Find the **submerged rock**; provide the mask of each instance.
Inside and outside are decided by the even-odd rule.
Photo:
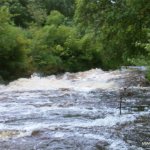
[[[100,141],[96,143],[96,146],[97,150],[107,150],[108,148],[109,143],[105,141]]]

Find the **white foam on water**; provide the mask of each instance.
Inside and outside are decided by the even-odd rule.
[[[54,75],[46,77],[41,77],[34,75],[30,78],[21,78],[17,80],[12,82],[8,85],[5,87],[3,87],[5,91],[16,91],[35,90],[56,90],[64,88],[64,89],[68,89],[80,91],[88,91],[99,88],[102,89],[111,89],[118,88],[119,85],[113,80],[118,78],[121,76],[118,71],[114,72],[105,72],[100,69],[93,69],[88,71],[76,73],[68,73],[64,74],[61,78],[58,78],[55,76]]]
[[[105,72],[99,69],[91,69],[93,70],[83,72],[75,73],[67,73],[59,78],[53,75],[48,77],[40,77],[35,74],[29,79],[23,78],[15,81],[6,86],[0,84],[0,92],[5,92],[5,95],[0,95],[0,99],[4,99],[6,94],[6,98],[12,95],[15,97],[16,103],[0,103],[0,113],[1,118],[0,122],[0,131],[17,131],[20,133],[15,136],[15,138],[28,136],[32,135],[33,131],[45,129],[50,129],[54,127],[60,127],[68,129],[84,128],[101,127],[105,128],[110,128],[124,123],[133,122],[136,118],[140,116],[149,114],[149,112],[140,112],[132,114],[127,114],[119,115],[119,110],[115,108],[108,108],[104,107],[100,110],[94,108],[92,109],[88,109],[80,107],[58,107],[56,103],[50,107],[45,105],[45,101],[49,103],[48,99],[41,98],[41,92],[35,92],[31,93],[27,91],[38,90],[44,90],[42,91],[51,90],[61,90],[65,93],[63,90],[71,90],[80,91],[86,97],[87,92],[92,90],[99,89],[103,89],[110,90],[119,88],[119,83],[115,80],[121,77],[120,71],[110,72]],[[129,148],[129,145],[120,139],[108,139],[110,145],[109,149],[116,150],[125,150]],[[60,118],[64,115],[71,114],[71,115],[78,114],[82,117],[74,118],[65,118],[64,120],[58,119],[53,122],[45,120],[40,120],[40,116],[47,119],[52,110],[52,115],[56,112],[61,114]],[[103,140],[107,139],[107,135],[81,134],[76,132],[75,135],[93,139]],[[106,117],[93,120],[88,118],[84,119],[84,114],[94,115],[103,112],[104,110]],[[52,136],[59,138],[72,135],[71,133],[57,132]],[[38,105],[43,104],[43,107],[35,107],[32,104]],[[54,93],[50,96],[58,96],[58,93]],[[19,103],[19,99],[22,102],[27,100],[27,102]],[[10,123],[4,123],[8,120],[10,119]],[[15,91],[21,91],[21,95],[19,92],[12,92]],[[13,123],[13,117],[17,117],[15,119]],[[31,106],[27,105],[31,102]],[[23,119],[20,122],[19,119]],[[49,118],[49,120],[53,117]],[[33,119],[37,119],[36,121]],[[17,123],[17,119],[19,123]]]
[[[135,114],[134,116],[129,114],[130,115],[121,115],[123,116],[115,115],[109,115],[106,117],[102,119],[97,119],[93,121],[77,120],[76,120],[69,122],[57,122],[53,123],[47,122],[36,123],[31,121],[32,122],[26,122],[18,126],[19,125],[12,125],[0,123],[0,130],[3,131],[17,131],[20,133],[13,137],[14,138],[18,138],[27,136],[31,136],[33,132],[34,131],[38,130],[47,129],[47,130],[53,128],[62,127],[66,129],[73,129],[77,127],[85,128],[98,127],[103,127],[107,128],[108,127],[112,127],[118,124],[122,124],[130,122],[133,122],[136,118],[137,117],[148,114],[150,112],[142,112],[139,114]],[[84,134],[84,135],[77,132],[74,133],[76,136],[81,136],[81,135],[86,138],[89,138],[103,140],[107,139],[107,142],[111,143],[109,150],[118,150],[122,149],[125,150],[130,146],[123,141],[119,139],[108,139],[107,135],[105,135],[106,133],[104,132],[104,135],[101,136],[92,134]],[[67,136],[67,133],[64,133],[60,131],[61,132],[55,132],[57,133],[52,136],[56,137],[60,138],[66,136]],[[71,135],[72,134],[68,133],[68,137],[71,136]],[[7,137],[4,138],[7,139]],[[2,137],[1,139],[3,139]]]
[[[104,141],[108,140],[106,141],[108,142],[112,142],[112,140],[110,139],[105,139],[107,138],[103,135],[90,134],[86,133],[88,134],[84,134],[79,132],[71,132],[73,133],[67,132],[59,132],[59,131],[55,133],[54,132],[53,137],[57,138],[70,137],[71,136],[76,137],[74,136],[79,137],[90,139],[94,139]]]
[[[132,122],[136,120],[137,117],[147,115],[150,113],[148,112],[140,112],[142,113],[129,114],[125,114],[120,116],[119,114],[117,115],[108,115],[104,118],[94,120],[86,121],[81,120],[77,120],[70,122],[64,123],[58,122],[60,123],[51,123],[50,126],[66,126],[74,128],[75,127],[81,127],[88,128],[97,126],[102,127],[112,127],[118,124],[119,125],[126,123]]]
[[[75,134],[75,135],[85,138],[92,139],[96,139],[103,142],[103,141],[108,143],[107,149],[108,147],[109,149],[110,150],[128,150],[130,146],[131,145],[129,145],[123,141],[124,140],[111,138],[109,137],[110,135],[108,134],[107,136],[106,134],[102,135],[88,134],[83,134],[77,133],[79,134]],[[135,149],[137,148],[136,146]],[[142,149],[137,149],[140,150]]]
[[[78,133],[77,136],[79,136],[90,139],[97,139],[101,141],[105,141],[105,140],[109,141],[110,140],[106,139],[107,138],[103,135],[89,134],[82,134]]]
[[[109,150],[127,150],[131,149],[140,150],[145,150],[143,148],[135,146],[136,145],[130,145],[124,141],[120,139],[115,139],[117,140],[112,140],[110,147],[109,145]]]
[[[66,138],[67,134],[63,132],[58,132],[54,134],[53,137],[58,138],[63,138],[65,136]]]
[[[105,135],[90,134],[86,133],[88,134],[83,134],[78,132],[72,133],[68,132],[70,133],[64,132],[57,132],[55,133],[54,133],[52,137],[57,138],[63,138],[70,137],[70,136],[83,138],[86,139],[84,138],[89,139],[93,139],[97,140],[101,142],[106,142],[108,143],[107,148],[109,148],[109,150],[128,150],[130,148],[138,150],[143,150],[143,148],[137,147],[133,145],[132,146],[128,144],[124,141],[120,139],[115,138],[117,139],[115,139],[108,136],[111,136],[107,133],[103,134]]]
[[[6,90],[7,86],[2,84],[0,84],[0,92],[2,92]]]
[[[118,124],[122,124],[127,122],[131,122],[135,120],[137,118],[134,116],[130,115],[126,115],[121,117],[119,116],[108,116],[104,118],[100,119],[97,119],[93,121],[83,122],[72,122],[67,125],[69,125],[73,127],[88,127],[86,128],[91,127],[97,126],[104,127],[110,127],[114,126]]]
[[[128,150],[129,149],[129,145],[123,141],[119,139],[115,140],[114,140],[109,147],[109,150]]]

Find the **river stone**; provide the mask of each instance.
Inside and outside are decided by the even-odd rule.
[[[106,150],[106,147],[110,144],[108,142],[104,141],[100,141],[96,143],[96,146],[97,150]]]

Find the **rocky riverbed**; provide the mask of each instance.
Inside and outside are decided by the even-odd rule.
[[[150,88],[147,83],[142,72],[138,72],[134,70],[121,70],[109,72],[105,72],[99,69],[94,69],[89,71],[76,73],[69,73],[59,76],[40,77],[35,75],[28,79],[19,79],[7,85],[0,85],[0,150],[136,150],[141,150],[150,149]],[[122,99],[122,113],[120,116],[120,99]]]

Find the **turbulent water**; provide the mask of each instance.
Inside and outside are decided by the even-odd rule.
[[[145,86],[143,73],[131,70],[121,70],[109,72],[105,72],[99,69],[94,69],[89,71],[76,73],[67,73],[63,75],[56,76],[40,77],[35,74],[28,79],[22,78],[10,83],[6,86],[4,85],[0,85],[0,150],[78,150],[142,150],[150,148],[150,120],[149,116],[150,112],[149,108],[150,104],[150,88]],[[121,97],[122,99],[122,115],[120,115],[119,107]]]

